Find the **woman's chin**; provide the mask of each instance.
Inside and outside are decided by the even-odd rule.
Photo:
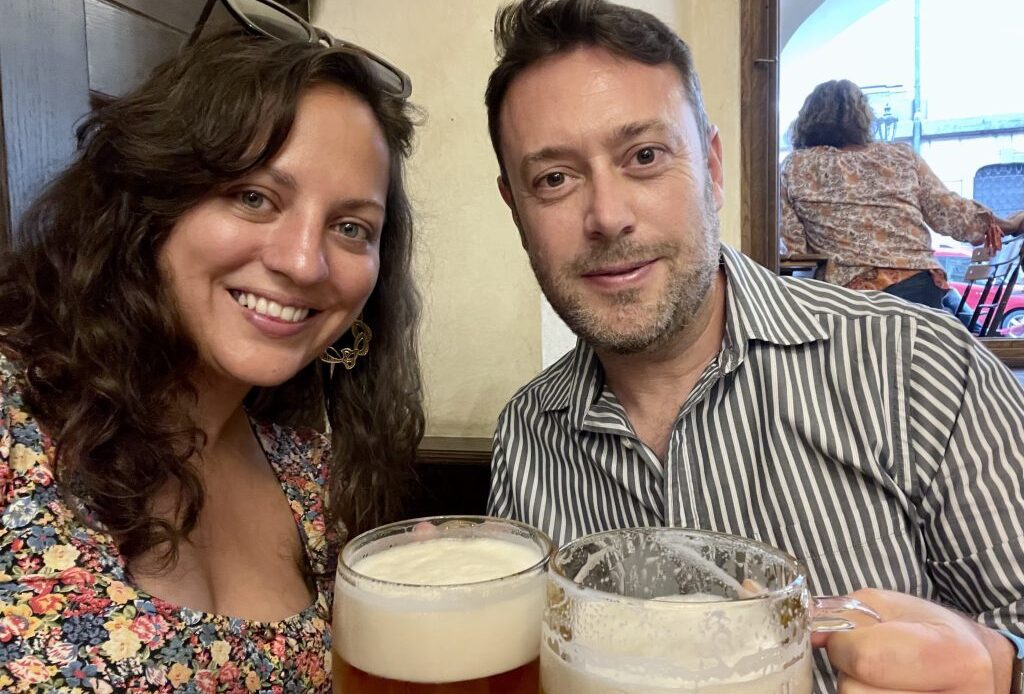
[[[209,387],[226,393],[230,390],[237,390],[243,393],[252,388],[272,388],[286,383],[302,370],[309,363],[284,363],[280,360],[270,361],[265,364],[257,364],[250,360],[242,363],[220,363],[214,368],[207,370],[208,377],[204,380]]]

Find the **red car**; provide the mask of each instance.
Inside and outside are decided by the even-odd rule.
[[[950,286],[962,296],[967,293],[967,306],[974,310],[978,303],[984,287],[984,282],[975,282],[968,293],[968,283],[964,281],[964,275],[971,261],[971,254],[969,250],[953,247],[936,248],[936,258],[946,271]],[[1024,337],[1024,284],[1017,283],[1008,298],[998,331],[1000,335],[1007,337]]]

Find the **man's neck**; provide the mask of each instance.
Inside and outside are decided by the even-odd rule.
[[[690,324],[670,341],[648,352],[624,355],[602,350],[596,350],[604,371],[607,384],[624,408],[639,438],[661,458],[665,457],[672,424],[706,366],[720,350],[725,330],[727,284],[724,270],[719,270],[703,304]]]

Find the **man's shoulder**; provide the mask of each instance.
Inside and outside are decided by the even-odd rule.
[[[555,362],[544,369],[536,376],[517,390],[504,407],[501,415],[502,419],[515,414],[529,412],[538,412],[562,408],[568,404],[571,389],[575,381],[579,366],[581,348],[578,346],[566,353]]]
[[[877,322],[898,323],[903,330],[910,331],[916,339],[939,342],[951,346],[955,344],[974,345],[973,338],[960,321],[947,311],[939,310],[903,300],[881,291],[853,290],[819,281],[802,278],[783,277],[779,279],[794,302],[834,331],[853,323]]]
[[[960,321],[947,312],[908,302],[883,292],[854,290],[820,281],[801,277],[781,277],[771,272],[737,251],[723,247],[728,271],[730,291],[735,295],[729,306],[736,311],[733,320],[743,327],[740,338],[759,338],[781,345],[791,345],[843,337],[843,332],[854,327],[872,331],[877,338],[896,330],[944,340],[969,343],[972,338]]]

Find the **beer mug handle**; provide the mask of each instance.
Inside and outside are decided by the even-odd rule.
[[[813,632],[820,633],[826,633],[851,630],[859,626],[842,613],[852,612],[868,616],[877,622],[881,622],[882,618],[877,612],[861,601],[845,596],[814,596],[812,605],[810,625]]]

